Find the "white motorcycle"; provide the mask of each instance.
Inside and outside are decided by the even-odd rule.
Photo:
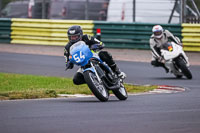
[[[161,54],[164,60],[164,63],[165,65],[169,70],[172,73],[178,78],[182,78],[182,76],[186,76],[188,79],[192,79],[192,75],[190,70],[189,68],[190,64],[189,63],[188,58],[183,50],[182,46],[179,45],[173,42],[169,42],[165,44],[164,44],[161,50]]]

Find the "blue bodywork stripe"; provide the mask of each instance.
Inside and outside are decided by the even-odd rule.
[[[82,72],[89,71],[95,72],[93,68],[87,68]]]

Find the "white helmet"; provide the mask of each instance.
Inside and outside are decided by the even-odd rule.
[[[159,39],[162,38],[163,34],[163,30],[162,26],[158,25],[155,25],[152,30],[152,31],[154,35],[154,37]]]

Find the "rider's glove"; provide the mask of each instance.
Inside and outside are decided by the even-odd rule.
[[[178,43],[178,46],[179,44],[182,48],[183,46],[183,44],[182,43]]]
[[[158,58],[158,62],[162,62],[163,58],[161,56],[159,57]]]
[[[103,49],[103,46],[99,44],[93,44],[90,49],[96,51],[96,50],[100,50]]]
[[[66,64],[66,69],[64,70],[72,69],[74,65],[72,65],[74,64],[68,61]]]

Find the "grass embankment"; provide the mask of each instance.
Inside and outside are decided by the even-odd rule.
[[[52,77],[42,76],[29,75],[17,74],[4,73],[0,73],[0,100],[8,99],[12,100],[13,99],[30,99],[41,98],[58,97],[58,94],[91,94],[91,92],[87,86],[88,85],[74,85],[71,78]],[[133,93],[146,92],[152,90],[156,88],[156,86],[143,86],[131,85],[125,84],[126,88],[129,93]]]

